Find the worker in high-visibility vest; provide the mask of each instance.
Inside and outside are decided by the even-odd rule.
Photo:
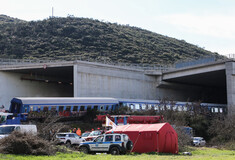
[[[79,127],[76,132],[77,135],[80,136],[81,136],[81,129]]]

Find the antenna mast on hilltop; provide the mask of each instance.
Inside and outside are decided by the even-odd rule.
[[[54,10],[52,6],[52,19],[54,16]]]

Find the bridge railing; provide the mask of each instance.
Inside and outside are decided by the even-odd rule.
[[[165,71],[170,69],[172,67],[168,66],[153,64],[136,64],[132,63],[114,62],[110,61],[103,59],[105,60],[95,60],[91,59],[83,60],[79,58],[74,61],[81,61],[97,63],[105,64],[109,65],[122,67],[126,68],[130,68],[144,70],[160,70]],[[63,60],[44,60],[32,59],[34,60],[28,59],[1,59],[0,57],[0,67],[8,67],[11,65],[25,65],[30,64],[47,63],[54,63],[67,62],[69,61]]]
[[[212,63],[210,62],[215,62],[216,60],[216,58],[214,57],[203,57],[205,58],[200,58],[196,60],[192,60],[184,61],[176,63],[175,64],[175,68],[183,68],[187,67],[192,66],[203,64]]]
[[[152,64],[145,64],[147,63],[141,64],[128,63],[120,62],[114,62],[107,58],[96,59],[86,58],[79,56],[75,56],[77,57],[72,57],[73,59],[73,61],[80,61],[98,63],[105,64],[109,65],[122,67],[126,68],[130,68],[144,70],[156,70],[165,71],[173,69],[184,68],[201,64],[205,64],[221,60],[222,59],[217,59],[214,57],[202,57],[198,59],[182,61],[176,63],[172,65]],[[4,66],[6,67],[10,65],[20,65],[42,63],[54,63],[65,62],[72,61],[67,59],[63,60],[49,60],[29,59],[6,59],[0,58],[0,67],[3,68]],[[235,54],[231,54],[231,55],[226,56],[230,59],[235,59]]]
[[[23,59],[0,59],[0,63],[1,67],[3,65],[16,65],[25,64],[40,63],[45,63],[56,62],[58,61],[46,60],[37,60]]]

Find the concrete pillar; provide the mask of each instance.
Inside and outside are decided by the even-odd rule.
[[[74,91],[73,95],[74,97],[78,97],[78,66],[76,63],[73,67],[73,93]]]
[[[228,114],[231,115],[235,114],[235,62],[227,62],[225,63],[226,71],[226,79],[227,95],[227,102],[228,110]]]

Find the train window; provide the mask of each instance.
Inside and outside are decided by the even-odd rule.
[[[90,111],[92,106],[87,106],[87,111]]]
[[[214,108],[214,112],[218,113],[218,111],[219,113],[218,108]]]
[[[167,104],[166,107],[168,110],[171,110],[171,105]]]
[[[44,106],[46,107],[43,107],[43,111],[46,112],[48,111],[48,106]]]
[[[33,111],[37,111],[37,108],[39,107],[35,106],[33,107]]]
[[[177,109],[177,105],[175,105],[172,107],[173,111],[176,111]]]
[[[64,108],[64,106],[59,106],[59,112],[63,112]]]
[[[73,111],[76,111],[74,112],[78,111],[78,106],[74,106],[73,109]]]
[[[104,110],[104,106],[100,106],[100,110]]]
[[[154,110],[159,110],[158,105],[155,104],[154,106]]]
[[[72,106],[66,106],[66,111],[70,111],[71,107]]]
[[[153,105],[149,104],[148,105],[148,110],[151,110],[153,107]]]
[[[186,111],[188,110],[186,105],[185,107],[184,105],[183,110]]]
[[[109,106],[107,105],[105,110],[107,111],[109,108]]]
[[[163,104],[162,103],[159,107],[161,111],[165,110],[165,105]]]
[[[80,111],[84,111],[85,110],[85,106],[81,106],[80,109]]]
[[[98,111],[96,110],[98,110],[98,106],[94,106],[94,110]]]
[[[178,105],[178,111],[182,111],[182,106],[180,105]]]
[[[128,104],[127,103],[123,103],[123,107],[128,107]]]
[[[138,110],[140,109],[140,104],[135,104],[135,109]]]
[[[214,112],[214,108],[212,106],[211,110],[212,114]]]
[[[56,111],[56,106],[51,106],[51,111]]]
[[[223,113],[223,108],[220,108],[220,113]]]
[[[146,109],[146,104],[142,104],[141,106],[143,111],[144,110]]]
[[[130,105],[131,110],[134,110],[134,106],[135,105],[131,104]]]
[[[33,106],[30,106],[30,112],[34,111],[33,110]]]

